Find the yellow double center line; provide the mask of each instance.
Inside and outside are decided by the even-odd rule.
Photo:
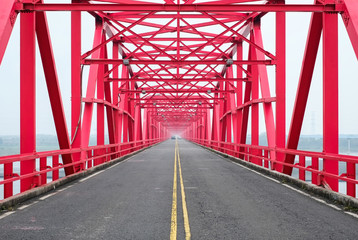
[[[180,158],[179,149],[177,140],[176,139],[175,148],[175,156],[173,184],[173,197],[172,206],[171,221],[171,225],[170,240],[176,240],[177,238],[177,165],[178,163],[179,171],[180,184],[182,201],[183,217],[184,221],[185,237],[186,240],[190,240],[191,236],[190,229],[188,214],[186,202],[185,193],[182,174]]]

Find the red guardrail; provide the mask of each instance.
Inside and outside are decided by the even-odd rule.
[[[356,198],[356,187],[358,183],[356,179],[356,172],[348,174],[344,173],[336,175],[320,170],[319,163],[328,160],[332,160],[349,164],[358,164],[358,156],[353,156],[337,154],[331,154],[305,151],[276,148],[271,148],[264,146],[260,146],[217,141],[201,139],[187,139],[196,143],[216,150],[241,159],[245,160],[272,170],[276,170],[276,166],[280,165],[284,166],[288,166],[298,170],[298,178],[301,180],[306,181],[306,172],[311,173],[311,183],[317,185],[330,189],[328,184],[326,183],[325,178],[337,179],[346,183],[346,188],[347,190],[345,194]],[[298,158],[295,164],[284,163],[270,157],[272,152],[286,155],[292,155]],[[311,165],[307,166],[306,164],[306,160],[311,160]]]
[[[82,148],[63,150],[58,150],[34,153],[32,154],[22,154],[0,157],[0,166],[4,166],[3,170],[4,176],[4,180],[0,181],[0,186],[4,186],[4,199],[13,196],[13,190],[14,182],[17,181],[28,178],[33,178],[32,188],[44,185],[61,178],[59,172],[60,170],[70,166],[76,166],[79,172],[118,158],[133,152],[160,142],[165,139],[156,139],[136,141],[118,144],[112,144]],[[17,173],[6,173],[5,164],[11,164],[23,162],[23,161],[36,160],[36,170],[32,173],[21,175]],[[84,153],[85,157],[84,159],[63,165],[60,156],[69,154],[71,155]],[[52,171],[52,179],[48,182],[47,174]],[[48,166],[48,158],[52,159],[52,164]]]

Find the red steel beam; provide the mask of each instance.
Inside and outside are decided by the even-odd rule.
[[[129,64],[133,65],[134,64],[140,65],[138,64],[151,65],[194,65],[192,64],[199,65],[207,65],[222,64],[226,65],[228,63],[225,61],[201,60],[130,60]],[[123,64],[123,60],[121,59],[84,59],[83,61],[82,59],[82,64],[88,65],[93,64]],[[233,64],[238,65],[246,65],[250,64],[251,65],[256,64],[271,65],[275,64],[275,61],[271,60],[253,60],[249,61],[243,60],[235,60],[234,59]]]
[[[357,12],[358,6],[358,2],[355,0],[344,0],[345,10],[342,16],[344,22],[351,41],[353,47],[357,58],[358,58],[358,16]]]
[[[251,104],[251,145],[255,145],[255,146],[259,145],[259,107],[258,103],[253,103],[255,104]],[[252,81],[251,90],[251,97],[252,101],[257,101],[259,98],[259,80],[264,76],[261,76],[261,71],[259,75],[259,69],[255,66],[251,66]],[[257,59],[258,55],[253,46],[250,46],[250,53],[251,59]],[[255,42],[255,41],[257,37],[254,32],[254,30],[253,30],[250,35],[251,37],[250,41]],[[256,163],[254,164],[259,164],[259,163],[256,158],[250,157],[250,161]],[[257,155],[257,153],[255,149],[254,149],[252,153],[253,155]]]
[[[20,13],[20,154],[33,153],[36,151],[36,90],[35,55],[35,43],[36,45],[35,34],[36,25],[35,20],[35,12]],[[23,175],[34,172],[36,168],[35,159],[26,161],[22,161],[20,165],[20,174]],[[33,181],[34,177],[24,179],[20,180],[20,193],[30,189],[35,186]]]
[[[0,64],[1,64],[11,33],[17,16],[17,12],[14,11],[14,0],[5,0],[7,1],[3,1],[2,10],[0,13]],[[11,163],[7,163],[5,164],[4,165],[4,180],[9,179],[13,177],[13,164]],[[6,183],[8,184],[4,184],[4,199],[13,195],[13,187],[12,183]]]
[[[15,10],[15,0],[4,0],[1,2],[0,21],[0,64],[1,64],[10,36],[18,14]]]
[[[19,3],[15,6],[17,11],[135,11],[146,12],[153,11],[176,12],[339,12],[343,11],[343,5],[341,4],[318,5],[306,4],[272,4],[268,5],[250,4],[228,5],[229,4],[219,5],[202,5],[164,4],[166,5],[158,4],[91,4],[87,3],[69,4],[41,4]]]
[[[102,103],[98,103],[100,104],[96,104],[97,111],[96,112],[97,116],[96,137],[97,141],[97,145],[104,145],[105,139],[104,115],[104,104]],[[99,65],[98,67],[97,74],[97,78],[96,99],[102,101],[100,102],[104,102],[104,79],[105,65]],[[104,46],[100,44],[98,45],[103,46],[98,49],[98,51],[100,51],[99,55],[102,59],[104,56]],[[99,164],[104,162],[104,159],[100,158],[95,160],[94,163],[95,166]],[[102,29],[99,30],[102,31],[100,42],[103,43],[104,40],[105,42],[105,37]],[[97,151],[96,154],[101,154],[103,153]],[[86,103],[86,106],[90,105]],[[84,124],[86,120],[84,118]],[[92,103],[89,104],[93,105]],[[89,83],[91,83],[90,80]]]
[[[7,0],[2,3],[2,10],[0,13],[0,64],[1,64],[7,45],[8,42],[10,37],[17,14],[14,10],[14,0]],[[13,176],[13,164],[11,163],[7,163],[5,164],[4,165],[4,179],[11,179]],[[13,187],[12,183],[6,183],[8,184],[4,184],[4,199],[13,195]]]
[[[276,84],[275,82],[276,90],[276,134],[275,138],[276,142],[276,147],[285,148],[286,134],[286,12],[277,12],[276,15]],[[284,161],[284,154],[276,152],[276,159],[281,162]],[[283,165],[278,165],[276,170],[282,172]],[[278,3],[285,3],[285,0],[282,0]]]
[[[249,78],[123,78],[125,79],[119,78],[107,78],[106,82],[107,81],[111,81],[115,82],[122,81],[130,81],[139,82],[146,81],[144,82],[156,81],[173,83],[177,83],[189,81],[190,82],[194,82],[192,81],[199,82],[212,82],[231,81],[241,81],[245,82],[250,81]]]
[[[323,152],[329,153],[338,154],[339,150],[339,130],[338,120],[339,116],[338,107],[338,18],[337,14],[329,13],[323,13],[323,30],[322,34],[323,40],[323,114]],[[337,175],[339,174],[338,160],[324,159],[323,166],[325,172]],[[326,177],[326,181],[332,190],[338,192],[338,179],[330,178]],[[330,3],[334,1],[329,0]]]
[[[81,12],[71,12],[71,148],[81,148],[82,146],[82,108],[82,103],[81,99],[82,95],[82,83],[81,58]],[[81,157],[79,153],[73,155],[73,161],[79,161]],[[74,165],[75,171],[80,170],[80,165]],[[76,0],[71,1],[76,3]]]
[[[145,89],[146,93],[207,93],[207,90],[201,90],[193,89],[195,90],[185,89],[180,89],[176,90],[170,89],[156,89],[158,90],[152,89]],[[136,93],[140,93],[143,91],[141,90],[133,90],[121,89],[118,91],[125,93],[125,92]],[[225,93],[228,91],[222,90],[211,90],[211,93]],[[229,90],[232,92],[234,92],[234,90]]]
[[[358,16],[357,12],[358,6],[358,2],[353,0],[345,0],[344,2],[346,10],[345,11],[342,15],[345,25],[351,41],[353,47],[357,58],[358,58]],[[356,177],[356,164],[352,163],[347,163],[347,177],[350,178],[355,179]],[[355,184],[349,183],[347,183],[347,194],[350,196],[355,197],[356,195],[356,191]]]

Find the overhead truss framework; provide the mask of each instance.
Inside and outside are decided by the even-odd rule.
[[[88,148],[94,106],[97,110],[97,145],[104,146],[105,126],[107,120],[109,142],[114,146],[129,142],[133,145],[138,141],[168,138],[170,133],[181,133],[191,140],[224,151],[261,165],[261,156],[270,161],[269,168],[292,175],[295,157],[303,153],[296,151],[299,139],[319,43],[323,39],[323,117],[323,153],[333,155],[324,159],[323,173],[311,172],[318,178],[311,181],[338,191],[338,180],[344,178],[347,183],[347,194],[355,197],[355,162],[347,161],[346,176],[338,176],[338,160],[334,157],[338,152],[338,16],[342,16],[354,49],[358,56],[358,3],[354,0],[317,0],[311,4],[286,4],[284,0],[215,0],[211,1],[187,0],[96,0],[74,0],[69,4],[27,0],[5,0],[0,3],[2,10],[0,14],[0,64],[15,22],[20,14],[20,44],[21,146],[20,155],[36,152],[35,105],[35,55],[36,35],[38,42],[60,148],[64,150]],[[285,97],[286,71],[286,12],[311,12],[312,15],[289,133],[286,140],[286,101]],[[46,15],[47,11],[71,11],[71,127],[70,134],[67,128]],[[276,51],[271,53],[264,48],[260,20],[270,11],[276,15],[275,29]],[[81,52],[81,42],[82,12],[87,12],[95,18],[95,29],[92,49]],[[66,174],[70,175],[85,168],[83,161],[88,157],[85,150],[61,155]],[[31,176],[21,180],[21,191],[25,191],[34,186],[35,160],[21,162],[21,175]],[[259,148],[259,104],[263,106],[268,148]],[[271,93],[267,71],[269,66],[276,67],[275,84],[275,97]],[[13,178],[12,162],[4,161],[5,180]],[[250,113],[251,115],[251,144],[246,146]],[[12,184],[5,183],[5,197],[12,196]],[[89,79],[82,79],[83,68],[89,68]],[[87,89],[82,89],[82,81],[87,81]],[[118,151],[117,147],[111,147],[109,151]],[[307,154],[303,157],[319,157]],[[300,172],[307,167],[301,165]]]

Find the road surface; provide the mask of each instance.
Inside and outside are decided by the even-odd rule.
[[[136,155],[128,160],[96,174],[58,189],[45,196],[31,200],[18,207],[8,216],[0,215],[0,239],[176,239],[267,239],[358,239],[358,219],[326,205],[255,173],[206,150],[184,140],[178,140],[178,147],[175,140],[168,140]]]

